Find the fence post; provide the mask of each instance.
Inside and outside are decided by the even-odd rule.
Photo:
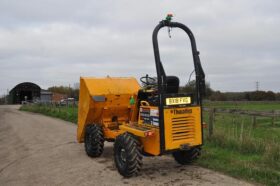
[[[210,138],[213,134],[213,130],[214,120],[214,116],[215,110],[213,107],[211,110],[210,108],[209,115],[209,126],[208,130],[209,128],[208,133],[208,134]]]
[[[256,128],[256,116],[254,114],[252,117],[252,122],[253,128]]]
[[[275,124],[275,111],[273,109],[272,113],[273,115],[271,119],[272,126],[276,125]]]
[[[244,133],[243,135],[244,131],[244,117],[242,117],[242,119],[240,131],[240,139],[239,137],[240,141],[241,143],[243,140]]]

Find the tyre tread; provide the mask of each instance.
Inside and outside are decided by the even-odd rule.
[[[85,150],[88,156],[93,157],[100,157],[103,152],[104,144],[104,140],[105,142],[103,131],[101,126],[96,124],[92,124],[94,125],[87,125],[86,128],[84,144],[85,144]],[[90,141],[94,138],[94,142]]]
[[[116,139],[114,146],[114,151],[115,163],[119,173],[125,177],[130,177],[138,174],[141,168],[142,164],[142,154],[140,153],[141,151],[139,144],[139,142],[133,135],[128,133],[124,133],[124,134],[119,135]],[[120,148],[120,147],[125,149],[126,153],[127,153],[126,164],[125,166],[121,166],[118,162],[117,158],[118,148]]]

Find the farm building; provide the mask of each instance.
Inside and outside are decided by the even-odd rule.
[[[64,99],[67,99],[67,95],[65,94],[64,94],[53,92],[52,97],[52,101],[55,102],[59,102]]]
[[[17,85],[9,92],[9,103],[12,104],[19,104],[23,101],[33,101],[37,99],[40,99],[40,95],[41,89],[39,85],[29,82],[25,82]]]
[[[53,93],[46,90],[41,89],[37,84],[30,82],[24,82],[15,86],[9,93],[9,104],[20,104],[24,101],[32,102],[36,101],[45,102],[51,102],[52,100]]]
[[[52,101],[52,99],[53,93],[47,90],[45,90],[41,89],[40,96],[40,102],[44,103],[48,103]]]

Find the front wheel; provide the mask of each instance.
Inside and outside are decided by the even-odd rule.
[[[128,133],[125,133],[118,136],[115,141],[114,148],[114,158],[116,166],[120,174],[125,177],[130,177],[136,175],[137,175],[141,168],[142,164],[142,154],[140,153],[140,149],[138,141],[133,135]]]
[[[184,165],[192,163],[194,161],[200,156],[201,152],[200,153],[201,149],[200,147],[196,147],[186,151],[177,151],[172,153],[173,156],[176,162],[178,162],[180,164]]]
[[[101,126],[96,124],[92,124],[94,125],[87,125],[86,128],[84,142],[85,146],[85,150],[88,156],[93,157],[98,157],[102,154],[104,145],[104,138],[103,131]]]

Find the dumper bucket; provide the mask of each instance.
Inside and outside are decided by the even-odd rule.
[[[79,106],[78,111],[78,119],[77,138],[78,142],[83,142],[85,129],[86,125],[91,124],[97,124],[104,125],[104,124],[117,121],[121,123],[129,120],[129,116],[130,100],[132,95],[136,98],[137,93],[140,88],[139,84],[135,78],[118,78],[114,77],[98,78],[81,77],[80,80]]]

